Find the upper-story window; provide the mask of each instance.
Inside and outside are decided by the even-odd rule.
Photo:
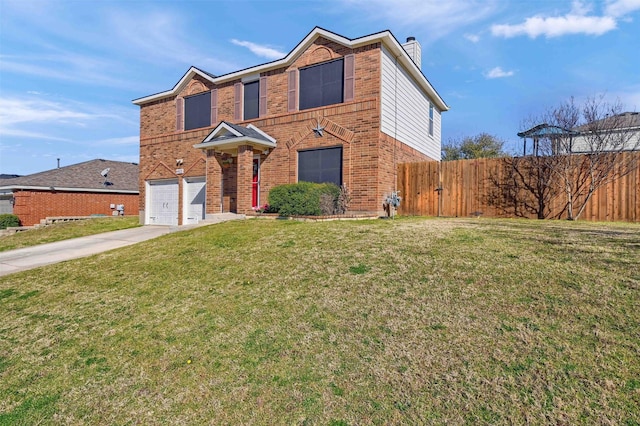
[[[244,83],[244,96],[243,94],[244,113],[243,118],[246,120],[260,117],[259,116],[259,102],[260,82],[261,81],[257,80],[249,83]]]
[[[256,76],[255,79],[251,76],[249,81],[243,82],[238,82],[234,84],[234,120],[238,121],[254,119],[267,115],[267,76]]]
[[[340,103],[344,101],[344,61],[342,58],[328,62],[303,68],[299,70],[299,109],[301,110]]]
[[[202,93],[190,96],[184,98],[184,130],[188,130],[211,126],[211,92],[207,91]]]
[[[432,136],[434,135],[434,107],[432,103],[430,103],[429,106],[429,135]]]

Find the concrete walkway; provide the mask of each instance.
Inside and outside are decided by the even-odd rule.
[[[8,275],[17,272],[31,269],[46,265],[83,257],[131,245],[170,233],[231,220],[245,219],[245,215],[238,215],[227,213],[216,215],[211,215],[205,220],[196,225],[172,226],[147,226],[115,231],[67,240],[14,250],[0,252],[0,276]]]

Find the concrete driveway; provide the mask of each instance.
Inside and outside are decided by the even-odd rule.
[[[198,225],[188,225],[177,227],[173,226],[146,226],[116,231],[40,245],[26,248],[0,252],[0,276],[8,275],[17,272],[31,269],[46,265],[83,257],[131,245],[170,233],[229,220],[244,219],[244,215],[222,214],[202,222]]]

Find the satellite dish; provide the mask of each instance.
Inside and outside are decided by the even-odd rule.
[[[110,170],[110,168],[105,168],[107,169],[104,169],[101,173],[102,176],[106,178]]]

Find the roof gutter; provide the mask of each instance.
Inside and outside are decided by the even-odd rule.
[[[398,41],[389,30],[354,39],[349,39],[319,27],[315,27],[291,52],[281,59],[224,75],[215,77],[197,68],[192,66],[172,89],[148,96],[132,100],[133,104],[141,106],[147,103],[174,96],[182,90],[190,78],[197,74],[214,84],[220,84],[239,79],[246,75],[264,72],[288,66],[318,37],[322,37],[351,48],[355,48],[373,43],[380,42],[389,47],[393,54],[399,57],[402,64],[415,79],[423,90],[427,92],[441,111],[448,111],[449,107],[440,96]]]

